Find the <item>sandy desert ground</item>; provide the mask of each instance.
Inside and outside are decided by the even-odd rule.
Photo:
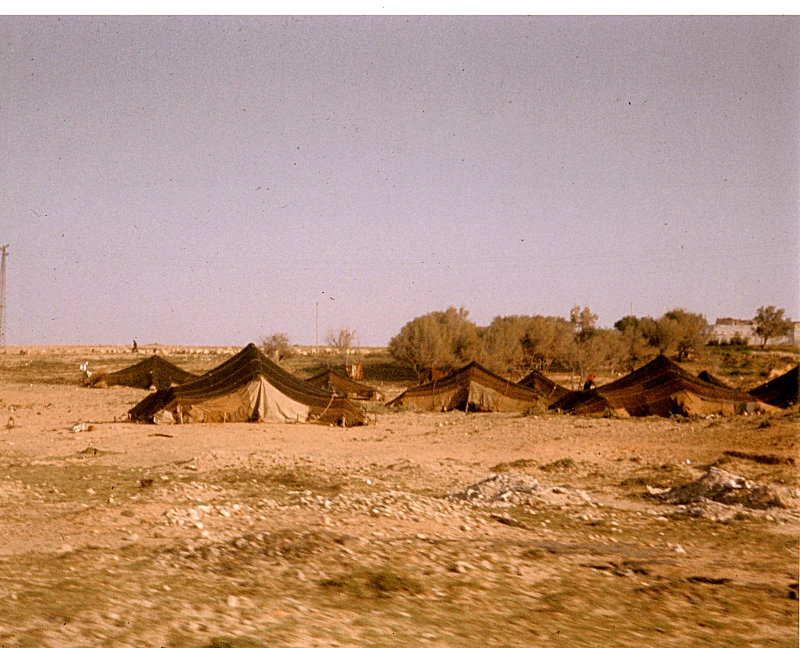
[[[612,419],[542,415],[386,412],[373,404],[373,423],[359,428],[266,424],[156,426],[125,423],[123,414],[146,394],[129,388],[89,390],[76,385],[0,382],[0,647],[139,646],[143,647],[390,646],[506,647],[553,646],[798,646],[798,412],[746,417],[698,419]]]

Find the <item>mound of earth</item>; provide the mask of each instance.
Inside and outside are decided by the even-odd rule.
[[[577,489],[571,489],[559,486],[543,486],[537,479],[525,474],[512,472],[493,475],[449,496],[453,500],[462,500],[501,505],[529,505],[546,504],[553,505],[576,504],[594,504],[584,491]]]
[[[696,481],[673,488],[658,496],[665,502],[675,504],[694,504],[709,500],[728,505],[736,505],[756,509],[779,508],[791,508],[796,505],[796,494],[792,495],[789,489],[779,489],[779,487],[757,483],[715,467],[712,467]]]

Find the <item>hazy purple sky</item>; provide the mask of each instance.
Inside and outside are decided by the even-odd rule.
[[[10,244],[7,277],[7,344],[81,343],[243,344],[282,331],[296,344],[323,342],[329,330],[356,329],[361,345],[383,345],[413,317],[451,306],[464,306],[481,326],[500,314],[568,315],[573,305],[590,306],[605,327],[627,314],[659,316],[675,306],[715,317],[752,317],[759,306],[773,304],[800,320],[800,19],[796,17],[276,17],[0,17],[0,244]]]

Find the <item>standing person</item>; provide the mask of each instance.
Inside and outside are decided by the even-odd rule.
[[[594,375],[590,373],[587,377],[585,382],[583,386],[584,391],[588,390],[593,389],[595,388]]]
[[[138,353],[138,345],[136,339],[133,340],[132,349],[132,353]]]

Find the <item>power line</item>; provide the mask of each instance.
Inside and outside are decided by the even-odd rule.
[[[9,245],[4,245],[0,247],[0,348],[5,348],[6,344],[6,273],[8,250]]]

